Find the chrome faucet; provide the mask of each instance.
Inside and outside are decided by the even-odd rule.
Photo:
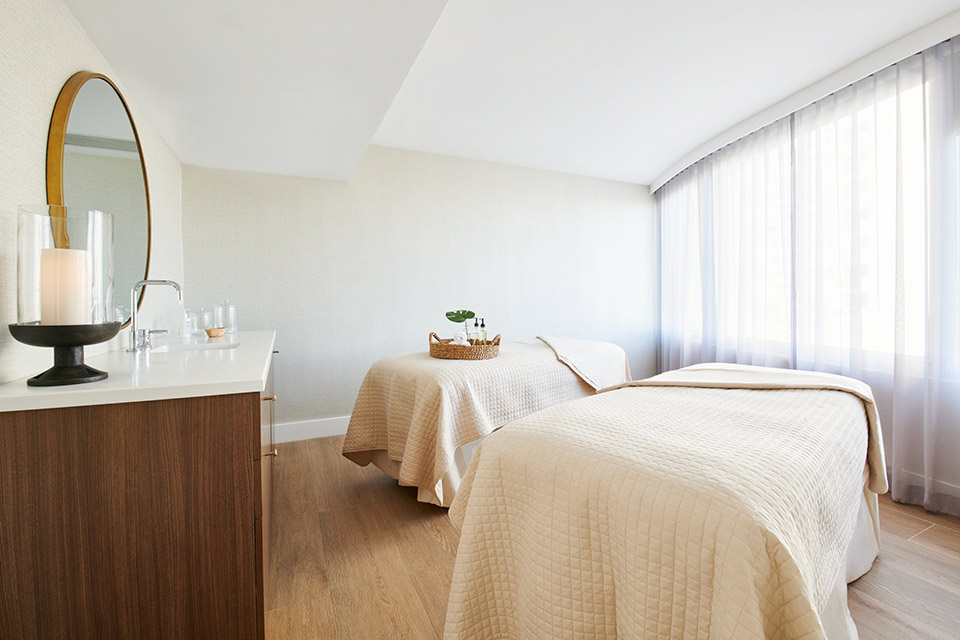
[[[158,280],[143,280],[136,283],[131,290],[131,330],[128,351],[135,352],[145,350],[151,348],[150,339],[151,333],[161,333],[164,331],[150,331],[142,329],[138,329],[138,323],[137,294],[145,285],[169,285],[176,289],[178,296],[178,300],[182,302],[183,298],[182,286],[175,281],[163,279]]]

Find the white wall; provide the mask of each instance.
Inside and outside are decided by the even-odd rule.
[[[277,361],[279,422],[293,422],[349,414],[363,375],[373,361],[393,353],[425,349],[430,330],[450,337],[457,327],[443,317],[446,310],[468,307],[485,317],[490,330],[509,340],[548,334],[612,341],[626,348],[635,377],[654,374],[658,315],[658,246],[654,204],[644,186],[371,146],[349,183],[223,171],[187,166],[183,167],[183,223],[187,305],[208,305],[225,296],[238,304],[241,329],[277,329],[280,354]]]
[[[17,321],[16,258],[16,211],[19,204],[38,204],[46,202],[45,175],[46,139],[53,107],[62,85],[75,71],[88,70],[103,73],[113,79],[124,93],[137,125],[143,147],[150,188],[153,219],[153,244],[151,262],[151,276],[182,279],[181,210],[181,165],[156,133],[136,104],[136,97],[124,91],[122,79],[117,77],[61,0],[3,0],[0,4],[0,137],[3,149],[0,155],[0,316],[4,325]],[[52,366],[52,350],[29,347],[15,342],[4,327],[0,332],[0,383],[36,373]],[[148,308],[165,299],[157,295],[145,303]],[[88,348],[89,353],[104,350],[106,346]],[[148,317],[157,310],[147,308]]]

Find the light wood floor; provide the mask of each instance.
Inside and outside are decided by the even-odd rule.
[[[417,502],[415,489],[402,487],[371,466],[362,469],[338,455],[341,438],[325,438],[279,445],[274,488],[273,578],[266,622],[267,638],[285,639],[364,640],[409,638],[415,640],[440,638],[458,536],[442,509]],[[881,499],[882,551],[872,570],[849,588],[849,603],[862,640],[960,639],[960,519],[926,513],[921,508],[897,505],[884,495]]]

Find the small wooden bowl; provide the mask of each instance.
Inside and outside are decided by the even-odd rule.
[[[216,338],[223,337],[225,333],[225,327],[218,327],[214,328],[206,328],[205,331],[209,338]]]

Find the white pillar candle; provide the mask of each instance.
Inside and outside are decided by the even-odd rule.
[[[91,295],[91,274],[87,251],[72,249],[41,249],[41,325],[66,325],[89,324],[92,318]]]

